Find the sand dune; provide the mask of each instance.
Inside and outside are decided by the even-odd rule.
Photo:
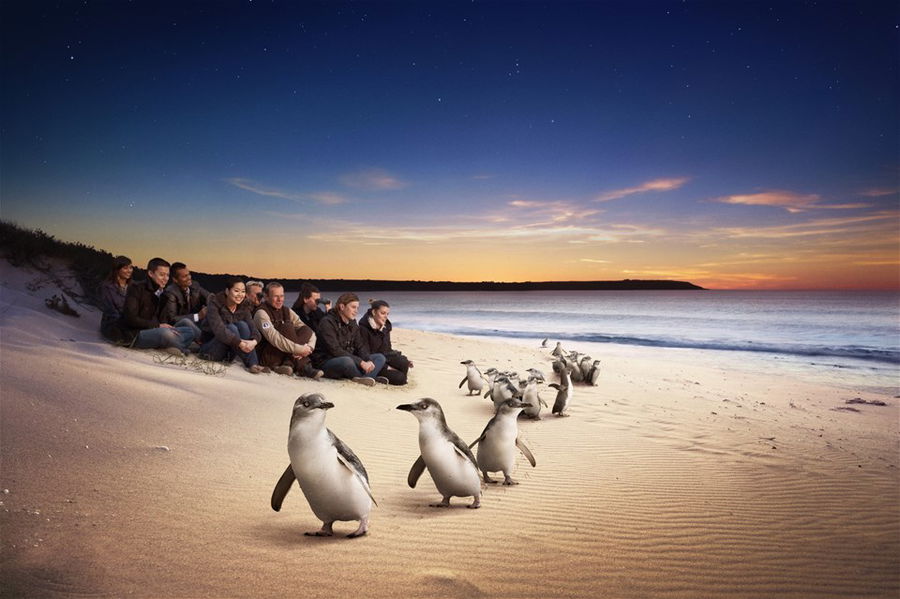
[[[57,291],[45,276],[3,265],[0,301],[2,392],[0,399],[0,526],[0,592],[6,597],[288,597],[896,597],[900,591],[900,530],[898,398],[741,369],[724,370],[702,352],[607,348],[599,387],[577,386],[570,417],[520,422],[520,434],[537,458],[536,469],[519,456],[515,487],[488,486],[479,510],[465,509],[467,500],[456,498],[451,509],[428,508],[439,496],[426,473],[415,490],[404,482],[418,451],[416,419],[394,407],[428,395],[441,402],[451,427],[465,440],[475,440],[492,414],[492,403],[456,388],[465,371],[461,359],[522,372],[532,366],[550,373],[548,350],[395,328],[395,343],[416,361],[408,388],[364,388],[352,383],[251,375],[235,364],[218,377],[161,360],[157,353],[108,346],[96,333],[100,315],[85,307],[77,320],[46,309],[42,300]],[[269,509],[269,494],[288,461],[286,442],[291,406],[299,393],[321,391],[334,405],[326,424],[354,450],[367,467],[375,500],[369,536],[345,540],[357,523],[336,523],[336,538],[303,537],[321,526],[295,486],[279,514]],[[854,397],[885,401],[888,406],[855,405],[857,412],[838,410]],[[541,394],[552,405],[554,390],[543,387]]]

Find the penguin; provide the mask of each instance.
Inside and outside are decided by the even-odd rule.
[[[353,538],[365,535],[368,530],[369,511],[375,502],[370,489],[367,472],[358,457],[324,425],[326,411],[335,406],[318,393],[309,393],[300,396],[294,403],[289,431],[288,450],[291,461],[274,488],[271,499],[272,510],[280,511],[284,499],[296,478],[313,512],[323,523],[322,529],[313,533],[307,532],[307,536],[333,536],[332,526],[335,521],[359,521],[359,528],[346,537]]]
[[[599,378],[600,372],[600,360],[594,360],[590,373],[586,380],[588,382],[593,386],[597,386],[597,382]]]
[[[516,397],[519,391],[515,384],[509,379],[506,373],[496,375],[498,376],[494,380],[493,385],[485,394],[485,398],[490,397],[494,404],[495,410],[503,401]]]
[[[548,340],[546,337],[542,342],[540,347],[543,348],[549,347],[548,346]]]
[[[564,351],[562,347],[561,342],[557,342],[556,346],[555,347],[553,351],[552,349],[551,355],[555,357],[560,357],[563,355]]]
[[[538,382],[544,382],[536,377],[529,377],[522,391],[522,401],[525,405],[522,414],[532,419],[540,420],[540,413],[541,405],[548,407],[546,403],[540,398],[537,386]]]
[[[572,399],[572,381],[568,370],[564,370],[560,384],[552,383],[549,386],[557,389],[558,391],[552,411],[552,413],[560,417],[569,415],[564,413]]]
[[[567,370],[573,382],[581,383],[584,379],[582,371],[579,365],[578,361],[572,361],[567,364]]]
[[[505,400],[500,406],[496,414],[487,424],[481,435],[469,447],[470,449],[478,443],[477,456],[477,463],[483,474],[483,478],[486,483],[496,484],[498,482],[490,478],[489,472],[502,471],[504,476],[503,485],[510,485],[519,484],[510,477],[510,473],[515,463],[515,453],[517,447],[535,468],[536,462],[531,452],[518,438],[517,416],[526,405],[516,399]]]
[[[495,378],[496,378],[498,372],[496,368],[491,367],[486,370],[483,375],[484,378],[487,383],[488,387],[491,387]]]
[[[467,366],[467,373],[460,383],[458,388],[462,388],[463,384],[468,381],[468,395],[476,394],[480,394],[484,385],[484,378],[482,374],[478,369],[475,363],[471,360],[465,360],[460,363]]]
[[[433,507],[449,507],[451,497],[473,497],[473,501],[467,508],[476,509],[480,507],[481,485],[477,461],[468,446],[448,427],[441,407],[438,402],[430,398],[422,398],[416,403],[399,405],[396,409],[410,412],[419,422],[419,445],[421,453],[410,470],[407,481],[411,488],[415,488],[416,484],[426,467],[438,491],[442,496],[442,502],[429,505]]]
[[[546,378],[543,372],[535,368],[530,368],[526,371],[529,373],[529,379],[534,378],[538,380],[538,382],[545,382]]]
[[[583,382],[590,382],[590,372],[593,364],[593,360],[589,355],[584,355],[581,359],[579,363],[579,367],[581,371]]]

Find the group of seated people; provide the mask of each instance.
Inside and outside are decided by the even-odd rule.
[[[100,286],[101,334],[108,340],[139,349],[157,348],[179,356],[195,352],[200,358],[231,363],[237,356],[249,372],[255,374],[273,372],[312,378],[350,379],[369,386],[377,383],[405,385],[412,362],[391,346],[388,302],[375,299],[358,323],[359,298],[353,293],[342,293],[332,309],[314,285],[304,283],[292,309],[285,306],[285,291],[282,284],[274,281],[267,284],[230,277],[223,292],[210,293],[194,281],[187,266],[179,261],[171,264],[161,258],[154,258],[147,264],[147,280],[132,282],[133,264],[127,257],[117,256],[108,277]]]

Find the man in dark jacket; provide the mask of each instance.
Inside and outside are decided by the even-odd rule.
[[[369,352],[360,334],[356,318],[358,313],[359,299],[355,294],[345,293],[339,297],[334,308],[326,314],[319,324],[316,346],[312,356],[313,366],[324,371],[326,377],[335,379],[350,378],[356,382],[370,386],[375,384],[376,380],[383,383],[389,382],[386,378],[378,376],[385,363],[385,358],[382,354]]]
[[[194,331],[196,340],[201,336],[201,323],[206,316],[209,292],[201,287],[199,283],[192,280],[191,272],[184,263],[178,262],[172,264],[170,271],[172,283],[165,290],[160,321],[176,326],[190,326]]]
[[[123,330],[131,347],[139,349],[158,348],[166,348],[173,353],[184,354],[194,338],[194,331],[189,327],[180,326],[176,327],[160,320],[160,316],[163,290],[169,278],[170,264],[161,258],[154,258],[149,261],[147,268],[147,277],[145,281],[131,284],[126,293],[125,304],[122,319]]]
[[[303,323],[315,332],[318,332],[318,326],[326,313],[318,309],[321,296],[319,289],[309,283],[303,283],[298,298],[293,305],[292,310],[299,316]]]

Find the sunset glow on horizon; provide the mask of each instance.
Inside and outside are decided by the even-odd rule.
[[[139,265],[158,255],[198,271],[272,278],[508,281],[672,279],[715,289],[900,289],[900,90],[898,86],[898,9],[890,2],[800,4],[689,2],[603,3],[182,3],[80,4],[3,5],[1,219],[132,258]]]

